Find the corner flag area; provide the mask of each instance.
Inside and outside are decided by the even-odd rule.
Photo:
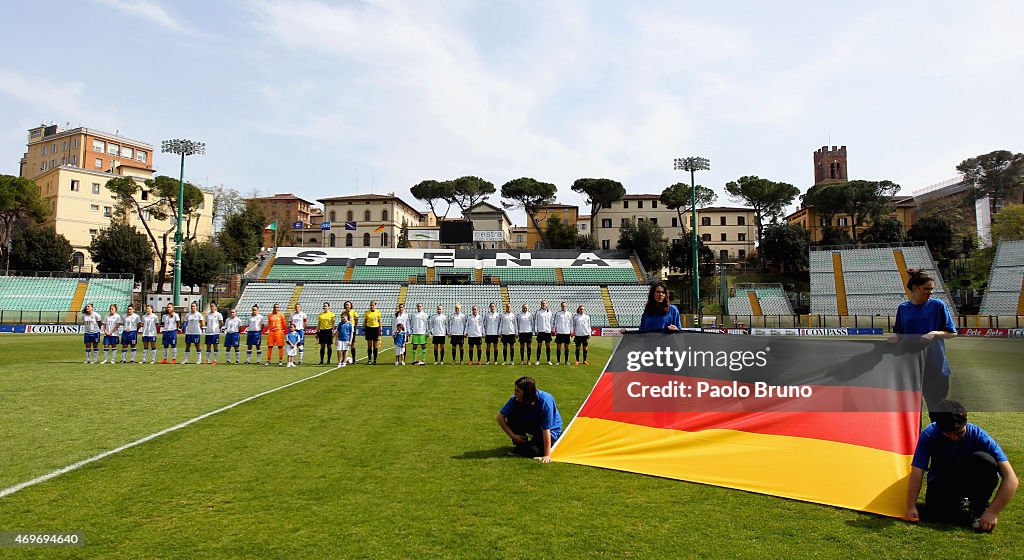
[[[76,548],[0,549],[3,558],[235,558],[466,557],[470,558],[689,557],[1019,558],[1024,544],[1024,517],[1017,501],[1002,512],[998,529],[990,535],[946,526],[907,523],[890,517],[717,486],[564,463],[545,464],[508,455],[511,446],[494,421],[519,376],[529,375],[555,397],[566,423],[575,416],[599,379],[619,338],[594,337],[588,366],[392,366],[393,354],[382,351],[381,365],[335,368],[309,364],[296,368],[231,365],[84,365],[81,336],[0,334],[0,532],[78,533],[85,542]],[[953,374],[952,398],[965,386],[993,412],[971,412],[971,419],[997,438],[1013,464],[1024,464],[1024,416],[1021,396],[1007,387],[1018,387],[1024,348],[1020,341],[964,338],[947,342]]]

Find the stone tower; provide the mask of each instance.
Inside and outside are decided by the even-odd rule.
[[[814,152],[813,156],[814,168],[814,184],[818,184],[828,182],[844,182],[848,181],[847,165],[847,151],[846,146],[835,147],[824,146]]]

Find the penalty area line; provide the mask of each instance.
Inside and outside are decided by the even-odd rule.
[[[30,480],[0,490],[0,499],[4,498],[24,489],[47,481],[87,465],[183,428],[207,418],[251,401],[301,383],[317,378],[340,368],[340,366],[336,366],[319,373],[270,389],[216,409],[118,447],[98,454]]]

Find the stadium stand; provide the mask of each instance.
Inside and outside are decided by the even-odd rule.
[[[908,268],[922,268],[936,279],[936,287],[933,297],[943,299],[954,315],[955,312],[930,253],[925,245],[903,245],[895,244],[891,246],[865,248],[839,247],[812,249],[809,256],[811,295],[811,313],[823,315],[849,315],[888,316],[895,315],[896,307],[907,299],[906,281]],[[732,302],[730,298],[730,312],[735,313]]]
[[[132,294],[134,283],[133,279],[114,279],[90,278],[84,302],[93,304],[95,310],[105,315],[111,304],[118,304],[119,313],[124,314],[128,304],[132,302]]]
[[[637,279],[636,272],[632,268],[628,269],[622,268],[575,268],[569,267],[561,269],[564,277],[564,282],[568,284],[637,284]]]
[[[410,285],[406,302],[407,311],[413,311],[417,303],[423,303],[425,312],[434,313],[437,305],[442,305],[445,313],[452,313],[456,303],[461,304],[463,313],[469,314],[473,305],[479,305],[481,315],[487,313],[489,304],[493,302],[500,311],[502,306],[500,286],[494,285],[449,285],[444,287],[421,285]]]
[[[499,277],[501,284],[528,283],[549,283],[553,284],[557,282],[556,271],[554,268],[512,267],[505,268],[499,267],[485,267],[483,270],[484,277]]]
[[[265,315],[271,311],[273,304],[280,304],[284,308],[289,301],[293,293],[295,285],[291,283],[249,283],[236,305],[239,316],[250,316],[252,305],[258,305],[261,313]]]
[[[736,284],[735,289],[735,296],[728,298],[728,310],[731,315],[793,315],[793,311],[788,298],[782,286],[778,284]]]
[[[638,327],[646,304],[649,287],[645,285],[611,285],[607,288],[611,298],[619,327]]]
[[[328,302],[335,313],[341,312],[345,301],[352,301],[354,309],[361,314],[365,310],[369,308],[370,301],[377,301],[377,307],[382,313],[382,321],[385,326],[391,326],[394,312],[397,306],[399,293],[401,286],[397,284],[334,284],[306,283],[303,287],[298,303],[302,305],[303,309],[310,317],[311,322],[321,310],[323,302]]]
[[[35,311],[68,311],[79,282],[78,278],[62,278],[1,276],[0,281],[0,293],[3,297],[3,301],[0,307],[6,310]]]
[[[410,276],[417,276],[426,275],[426,267],[384,266],[369,266],[361,265],[354,267],[352,275],[350,279],[351,282],[394,282],[407,283]]]
[[[980,311],[981,315],[1012,315],[1017,316],[1024,315],[1024,294],[1022,290],[1024,284],[1024,239],[1015,241],[1004,241],[998,244],[995,257],[991,269],[987,291],[984,295]]]
[[[343,281],[347,266],[317,266],[315,267],[296,265],[277,264],[272,267],[266,278],[268,280],[318,281]]]

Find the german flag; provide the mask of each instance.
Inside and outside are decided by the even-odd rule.
[[[373,230],[373,233],[377,233],[385,231],[385,224],[381,224]]]
[[[907,481],[920,424],[920,390],[924,348],[891,345],[883,341],[828,341],[686,333],[673,335],[626,335],[587,400],[551,453],[554,460],[721,486],[898,517],[904,516]]]

